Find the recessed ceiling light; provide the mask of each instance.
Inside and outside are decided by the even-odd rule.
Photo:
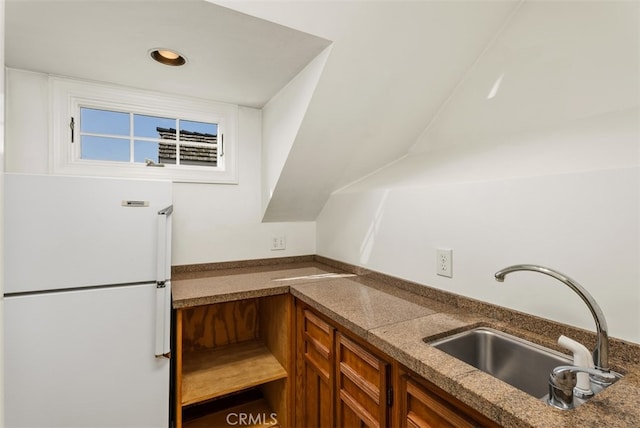
[[[180,66],[186,64],[186,58],[179,53],[173,50],[162,48],[157,48],[150,51],[150,56],[156,61],[163,64],[171,66]]]

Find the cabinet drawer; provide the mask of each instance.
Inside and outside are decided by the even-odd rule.
[[[303,310],[304,352],[304,358],[318,370],[321,376],[328,380],[331,375],[331,364],[333,343],[334,329],[328,324],[307,310]]]
[[[338,426],[361,426],[374,427],[387,426],[387,374],[388,364],[338,332],[337,337],[337,370],[338,410],[337,414],[338,420]]]
[[[399,380],[401,408],[399,426],[413,428],[454,428],[477,427],[497,428],[499,425],[492,421],[424,379],[419,379],[412,374],[407,374],[401,376]]]
[[[428,394],[418,385],[410,380],[407,380],[406,387],[407,413],[406,415],[408,427],[417,427],[421,428],[436,427],[443,427],[460,428],[473,427],[474,425],[450,408],[443,402],[436,398]]]

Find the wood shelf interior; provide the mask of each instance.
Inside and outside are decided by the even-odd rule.
[[[182,406],[188,405],[211,399],[255,386],[287,377],[287,372],[265,345],[259,340],[253,340],[216,348],[186,353],[183,358],[182,385]]]
[[[261,399],[219,411],[184,423],[183,428],[211,428],[237,426],[256,428],[274,428],[280,426],[276,418],[272,418],[273,413],[266,400]],[[241,415],[252,415],[250,422],[248,419],[240,420]]]
[[[291,350],[292,298],[287,294],[225,302],[182,309],[177,311],[176,322],[176,404],[175,413],[176,427],[180,428],[183,421],[183,409],[224,400],[230,395],[257,388],[273,413],[277,414],[278,426],[289,427],[292,414],[292,382],[289,378],[292,368]]]

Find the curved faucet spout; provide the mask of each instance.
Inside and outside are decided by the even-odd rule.
[[[549,268],[533,265],[521,264],[523,265],[515,265],[502,269],[495,273],[495,279],[500,282],[503,282],[506,275],[513,272],[520,271],[530,271],[542,273],[550,276],[560,281],[576,292],[587,306],[593,317],[596,325],[597,342],[593,354],[594,362],[596,367],[601,370],[607,372],[609,371],[608,356],[609,352],[608,329],[604,315],[601,309],[590,293],[579,284],[568,276]]]

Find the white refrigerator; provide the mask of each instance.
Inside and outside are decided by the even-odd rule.
[[[5,427],[167,427],[169,423],[171,281],[171,237],[172,191],[170,182],[37,175],[7,174],[5,184],[5,292],[4,297]]]

